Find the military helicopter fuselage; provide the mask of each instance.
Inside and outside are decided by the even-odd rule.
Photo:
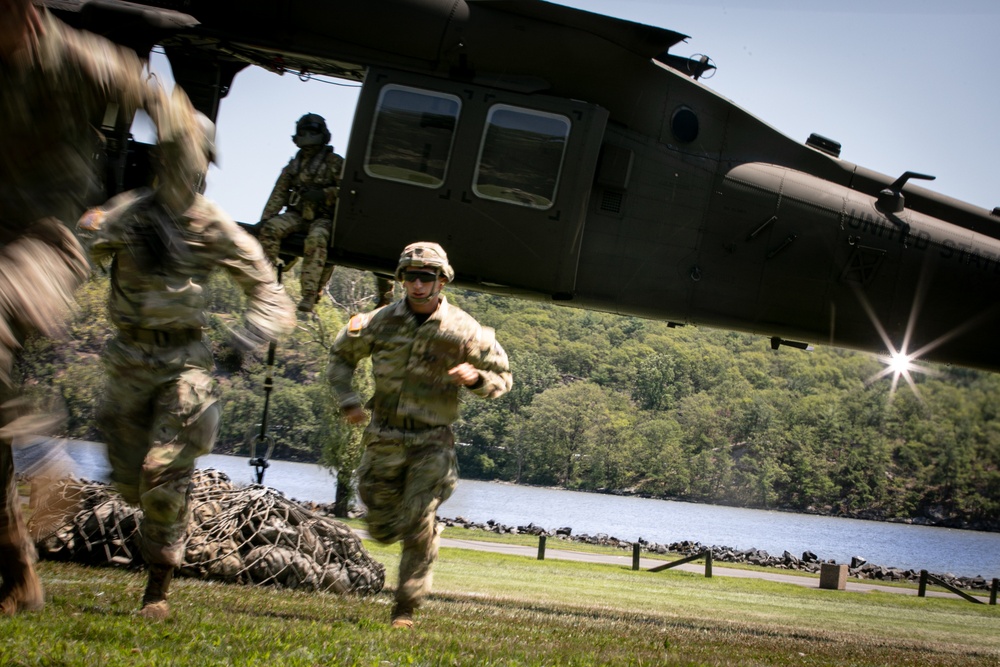
[[[883,175],[840,159],[838,143],[813,134],[805,143],[794,141],[716,93],[698,79],[713,66],[705,59],[685,59],[669,52],[685,35],[535,0],[189,0],[185,2],[49,1],[62,18],[142,50],[162,43],[178,80],[198,107],[214,118],[236,72],[248,65],[363,81],[349,144],[330,252],[331,262],[391,274],[400,247],[418,238],[442,242],[457,269],[457,283],[478,290],[554,301],[577,307],[767,335],[774,345],[818,343],[993,370],[1000,370],[1000,348],[993,343],[1000,283],[1000,216],[914,185],[922,174]]]

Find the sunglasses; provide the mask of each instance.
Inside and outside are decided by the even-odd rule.
[[[424,283],[434,282],[439,278],[438,274],[425,271],[404,271],[402,275],[404,282],[415,282],[419,280]]]

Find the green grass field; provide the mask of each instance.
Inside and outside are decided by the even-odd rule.
[[[399,550],[365,541],[371,553],[387,565],[387,590],[372,598],[350,598],[177,579],[172,592],[173,617],[159,624],[135,616],[145,579],[143,573],[49,562],[39,564],[49,601],[43,611],[0,620],[0,665],[192,665],[539,665],[725,665],[951,666],[1000,664],[1000,608],[957,600],[879,593],[832,591],[742,578],[714,577],[675,571],[648,573],[615,566],[528,558],[443,547],[436,570],[435,593],[418,614],[414,631],[391,630],[388,621]]]

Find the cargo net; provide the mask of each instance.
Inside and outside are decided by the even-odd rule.
[[[310,511],[274,490],[260,485],[235,486],[224,473],[211,469],[194,471],[189,529],[185,555],[178,573],[188,577],[334,593],[375,594],[384,586],[384,566],[370,556],[357,536],[346,524]],[[95,565],[141,566],[142,562],[139,527],[142,511],[127,504],[111,486],[67,477],[48,489],[32,513],[31,528],[41,558],[79,562]]]

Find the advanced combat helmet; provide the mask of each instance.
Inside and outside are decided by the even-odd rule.
[[[416,242],[408,245],[404,248],[400,256],[395,274],[396,280],[402,282],[402,273],[407,268],[430,268],[437,269],[447,282],[452,282],[454,278],[454,271],[449,263],[446,253],[439,244],[432,242]]]
[[[296,133],[291,137],[296,146],[303,148],[309,146],[319,146],[328,144],[331,138],[331,134],[326,125],[325,120],[322,116],[312,113],[307,113],[297,120],[296,127]]]
[[[215,125],[207,116],[195,110],[187,96],[179,87],[175,87],[167,105],[160,111],[158,143],[155,152],[157,159],[155,165],[157,198],[175,214],[180,214],[192,204],[196,194],[203,193],[209,165],[216,160],[215,136]]]

